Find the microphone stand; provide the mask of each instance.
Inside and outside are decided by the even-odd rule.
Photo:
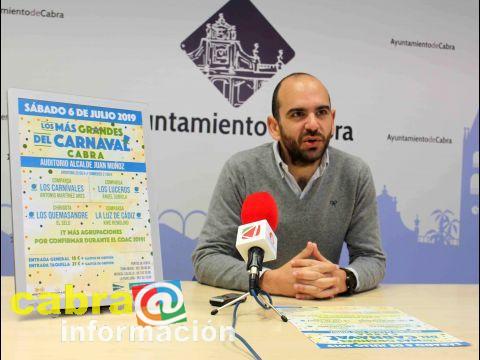
[[[279,312],[277,308],[273,304],[270,295],[266,292],[260,289],[258,282],[259,282],[259,274],[262,269],[264,250],[258,247],[254,247],[249,250],[249,256],[247,265],[247,269],[249,273],[249,291],[245,293],[236,299],[218,308],[211,311],[211,315],[216,315],[219,311],[234,305],[250,295],[254,298],[259,305],[266,310],[272,309],[284,322],[289,321],[287,317]],[[263,295],[267,296],[266,300]]]

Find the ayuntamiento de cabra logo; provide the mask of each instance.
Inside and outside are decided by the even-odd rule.
[[[286,64],[295,56],[294,51],[253,4],[247,0],[231,0],[214,14],[181,43],[181,47],[198,68],[234,107],[239,107],[258,90]]]

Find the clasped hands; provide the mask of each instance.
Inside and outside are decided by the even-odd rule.
[[[308,242],[305,248],[298,254],[288,262],[279,268],[272,270],[266,271],[260,279],[260,287],[271,294],[288,296],[306,300],[332,298],[341,293],[347,291],[346,282],[346,275],[345,271],[341,270],[338,265],[331,262],[322,255],[319,251],[316,243]]]

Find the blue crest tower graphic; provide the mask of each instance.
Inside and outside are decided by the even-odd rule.
[[[387,255],[387,269],[386,276],[384,281],[388,283],[404,283],[408,282],[425,283],[478,283],[479,259],[478,251],[479,237],[479,132],[478,113],[471,128],[465,128],[463,143],[463,152],[461,181],[460,218],[456,218],[454,212],[448,209],[436,209],[431,212],[431,216],[436,221],[437,228],[420,233],[421,222],[418,216],[414,221],[414,230],[405,225],[397,208],[397,199],[389,195],[386,186],[377,198],[379,214],[380,229],[384,248]]]
[[[189,219],[196,216],[203,220],[206,216],[206,213],[200,210],[194,210],[190,212],[185,216],[180,212],[174,209],[168,209],[159,214],[158,219],[161,244],[161,248],[163,275],[165,279],[172,279],[191,280],[194,276],[194,271],[191,256],[198,242],[198,238],[194,238],[187,236],[187,228]],[[181,224],[180,229],[176,230],[165,222],[164,217],[171,215]]]
[[[460,242],[462,246],[465,246],[468,252],[473,255],[470,265],[470,269],[466,269],[471,275],[470,280],[476,282],[479,280],[479,257],[478,259],[479,243],[479,117],[478,112],[471,128],[465,128],[463,144],[462,184],[461,189],[461,198],[460,219],[461,223],[460,232]]]
[[[286,64],[294,57],[294,51],[278,33],[253,4],[247,0],[231,0],[219,10],[181,43],[181,47],[193,62],[208,78],[212,83],[234,107],[239,107],[258,90],[262,87],[263,83],[272,77]]]
[[[13,234],[6,230],[2,228],[1,231],[1,276],[14,276],[14,253],[13,238]],[[1,204],[1,208],[6,210],[11,211],[11,204]],[[2,216],[4,216],[3,211],[2,212]]]

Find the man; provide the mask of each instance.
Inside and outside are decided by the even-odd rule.
[[[271,294],[290,296],[300,299],[331,298],[339,294],[363,291],[376,287],[383,278],[386,263],[379,236],[375,189],[369,168],[361,159],[328,146],[334,132],[335,110],[331,108],[329,93],[322,83],[310,74],[294,73],[281,80],[274,92],[272,102],[272,116],[268,117],[269,132],[276,142],[238,153],[229,159],[222,170],[211,201],[206,222],[199,238],[199,244],[192,257],[197,278],[200,282],[219,287],[248,290],[248,278],[245,265],[235,247],[237,227],[241,224],[240,215],[243,201],[251,192],[268,191],[276,200],[280,217],[276,234],[278,239],[277,260],[267,264],[269,268],[261,274],[260,287]],[[344,241],[349,249],[350,265],[343,270],[337,265]]]

